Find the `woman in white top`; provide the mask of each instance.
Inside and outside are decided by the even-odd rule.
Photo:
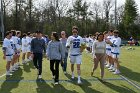
[[[104,75],[104,64],[105,60],[106,48],[106,43],[104,41],[104,36],[101,32],[99,35],[98,33],[97,40],[93,43],[92,50],[94,62],[93,68],[92,69],[91,76],[93,76],[94,71],[97,69],[98,65],[99,61],[100,62],[101,74],[101,79],[103,79]]]

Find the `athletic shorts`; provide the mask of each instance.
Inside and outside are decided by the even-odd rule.
[[[111,50],[106,50],[106,54],[109,56],[112,56]]]
[[[27,48],[27,52],[31,52],[31,46],[28,46]]]
[[[6,56],[6,60],[7,62],[12,61],[13,57],[13,55],[9,56]]]
[[[82,55],[70,55],[70,60],[71,64],[76,64],[74,63],[78,64],[82,64]]]
[[[119,58],[119,53],[112,53],[112,58]]]
[[[31,52],[31,49],[29,48],[27,48],[27,52]]]
[[[27,53],[27,48],[22,48],[22,53]]]

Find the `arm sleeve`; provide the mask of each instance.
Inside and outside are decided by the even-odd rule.
[[[48,57],[49,59],[50,57],[50,43],[49,41],[47,48],[46,54]]]
[[[70,45],[71,40],[70,37],[67,39],[66,46],[67,47],[71,46]]]
[[[112,46],[115,47],[119,47],[121,44],[121,39],[120,38],[114,42]]]
[[[60,41],[60,48],[61,58],[64,59],[65,57],[65,51],[64,51],[62,43]]]
[[[33,52],[34,48],[34,38],[31,42],[31,52]]]
[[[81,47],[81,44],[84,44],[84,41],[82,37],[81,36],[80,45]]]
[[[3,44],[2,48],[3,52],[6,52],[7,46],[6,42],[3,42]]]
[[[43,38],[43,45],[44,53],[46,53],[45,41]]]
[[[92,46],[92,52],[94,58],[95,55],[95,51],[96,43],[94,42]]]

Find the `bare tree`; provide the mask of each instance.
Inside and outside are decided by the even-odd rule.
[[[96,24],[96,30],[98,31],[99,24],[99,20],[101,15],[101,5],[99,4],[96,3],[98,2],[95,2],[92,7],[93,10],[92,10],[94,18],[95,18]]]
[[[12,2],[11,0],[2,0],[3,4],[3,13],[4,19],[3,18],[4,27],[5,31],[7,27],[6,26],[6,14],[9,13],[5,11],[8,10],[8,6],[11,6]]]
[[[105,14],[106,28],[107,31],[109,28],[108,24],[109,26],[109,19],[110,11],[114,4],[113,0],[104,0],[103,3],[104,10]]]
[[[117,16],[118,22],[116,23],[120,24],[120,21],[121,23],[124,15],[124,7],[126,6],[122,5],[118,7],[117,10]]]

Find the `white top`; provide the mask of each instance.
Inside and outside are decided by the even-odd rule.
[[[16,46],[17,50],[20,50],[21,48],[21,39],[17,37],[17,42]]]
[[[12,55],[14,52],[13,48],[11,44],[12,44],[11,40],[10,40],[6,38],[5,38],[3,42],[3,47],[7,48],[6,49],[6,55]]]
[[[22,39],[22,49],[29,47],[28,46],[28,42],[26,38],[24,36]]]
[[[28,43],[28,48],[31,48],[31,44],[32,38],[28,36],[27,35],[26,39]]]
[[[92,47],[94,41],[90,36],[89,38],[88,47]]]
[[[89,46],[89,38],[86,37],[86,46],[90,47]]]
[[[103,42],[99,42],[97,39],[96,41],[94,41],[92,48],[93,57],[96,53],[98,53],[105,54],[106,52],[106,42],[102,41]]]
[[[70,48],[69,53],[70,51],[70,55],[80,55],[81,54],[80,49],[81,44],[85,43],[84,42],[82,37],[80,36],[75,37],[73,36],[69,36],[66,43],[66,47],[69,46]]]
[[[107,36],[107,40],[111,41],[113,43],[112,41],[114,37],[115,36]],[[110,44],[106,44],[106,48],[111,50],[111,48]]]
[[[115,38],[115,36],[112,40],[112,42],[114,45],[112,48],[111,52],[114,53],[120,53],[120,48],[121,42],[121,38],[119,37]]]

